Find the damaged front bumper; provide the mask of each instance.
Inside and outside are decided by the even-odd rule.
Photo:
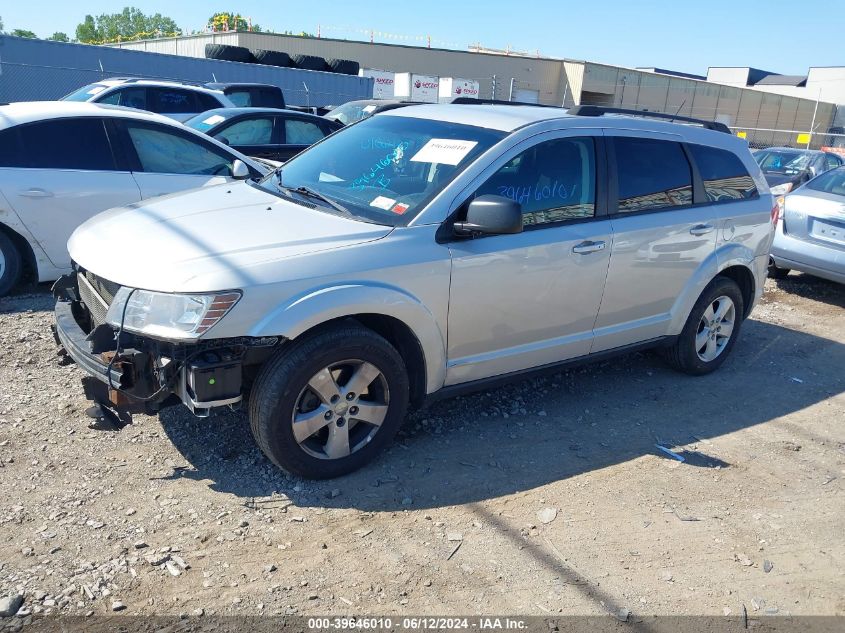
[[[56,297],[54,335],[63,353],[83,369],[95,381],[85,380],[86,397],[101,404],[131,412],[153,413],[167,406],[182,402],[196,415],[206,417],[212,408],[236,405],[243,399],[244,364],[256,365],[271,352],[279,339],[223,339],[185,343],[174,343],[123,332],[118,342],[116,330],[107,324],[96,325],[82,300],[74,274],[61,278],[53,288]]]

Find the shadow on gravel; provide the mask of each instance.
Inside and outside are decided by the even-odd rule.
[[[276,493],[287,495],[296,505],[381,511],[427,508],[476,502],[528,489],[648,455],[671,459],[655,447],[656,442],[690,459],[678,467],[731,467],[707,440],[798,411],[845,390],[845,344],[754,320],[744,323],[742,336],[731,358],[715,373],[698,379],[672,372],[654,354],[638,354],[443,402],[409,417],[394,446],[367,468],[346,477],[325,482],[308,482],[282,474],[263,456],[253,443],[245,413],[226,413],[202,420],[191,417],[182,407],[166,410],[160,416],[163,428],[190,465],[171,475],[209,481],[212,489],[240,496],[246,505],[277,507]]]
[[[845,308],[845,285],[803,273],[792,273],[784,280],[774,280],[778,288],[787,293],[796,295],[800,297],[825,303],[834,306]]]

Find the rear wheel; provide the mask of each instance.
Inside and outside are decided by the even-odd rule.
[[[725,277],[716,277],[703,292],[694,306],[681,333],[673,345],[667,351],[666,355],[669,362],[675,369],[693,375],[702,375],[714,371],[725,361],[733,346],[739,333],[744,313],[744,303],[742,294],[736,282]]]
[[[777,266],[772,258],[770,258],[768,268],[768,277],[779,280],[785,279],[788,275],[791,269],[785,268],[781,268]]]
[[[20,278],[22,269],[22,260],[20,252],[14,242],[0,229],[0,297],[4,296],[16,285]]]
[[[324,331],[292,344],[291,348],[270,361],[261,371],[253,388],[250,400],[250,420],[253,434],[261,450],[279,467],[298,476],[315,479],[336,477],[356,470],[371,460],[393,439],[403,420],[407,409],[409,389],[406,368],[400,355],[383,337],[359,325],[344,325]]]

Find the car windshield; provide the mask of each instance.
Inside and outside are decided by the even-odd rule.
[[[502,132],[473,126],[409,117],[381,115],[364,120],[331,136],[294,158],[261,182],[260,186],[273,193],[285,195],[307,191],[308,198],[323,197],[336,203],[316,202],[320,208],[330,212],[339,205],[352,215],[366,221],[395,226],[406,224],[463,169],[506,135]]]
[[[350,102],[333,109],[324,117],[335,120],[345,125],[356,122],[371,115],[377,107],[375,104],[356,102]]]
[[[827,172],[806,183],[805,188],[837,195],[845,196],[845,168],[839,168]]]
[[[109,88],[109,86],[101,84],[89,84],[61,98],[61,100],[70,101],[78,101],[85,102],[90,100],[100,93]]]
[[[792,152],[786,151],[760,151],[753,155],[762,171],[788,174],[793,173],[798,173],[806,169],[812,158],[812,154],[796,151]]]
[[[191,118],[184,122],[184,125],[204,133],[206,133],[213,128],[227,119],[224,115],[214,111],[206,111],[208,112],[201,113]]]

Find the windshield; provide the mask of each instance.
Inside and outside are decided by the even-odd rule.
[[[377,107],[375,104],[371,104],[364,102],[349,102],[334,109],[325,115],[325,117],[335,120],[345,125],[356,122],[371,115]]]
[[[786,174],[794,174],[805,170],[809,164],[812,158],[812,154],[797,151],[793,152],[785,151],[760,151],[753,155],[763,172],[774,172]]]
[[[395,226],[406,224],[462,170],[481,154],[504,137],[506,133],[472,126],[400,116],[379,115],[343,129],[295,157],[259,184],[269,191],[278,194],[287,194],[299,188],[308,188],[312,200],[318,194],[344,207],[350,214],[366,221]],[[332,213],[331,206],[317,201],[318,207]]]
[[[100,84],[89,84],[61,98],[61,100],[86,102],[94,98],[95,96],[109,88],[109,86]]]
[[[204,133],[206,133],[220,123],[226,120],[227,117],[214,111],[207,111],[191,118],[184,122],[184,125]]]
[[[834,194],[838,195],[845,196],[845,168],[839,168],[827,172],[806,183],[805,188]]]

